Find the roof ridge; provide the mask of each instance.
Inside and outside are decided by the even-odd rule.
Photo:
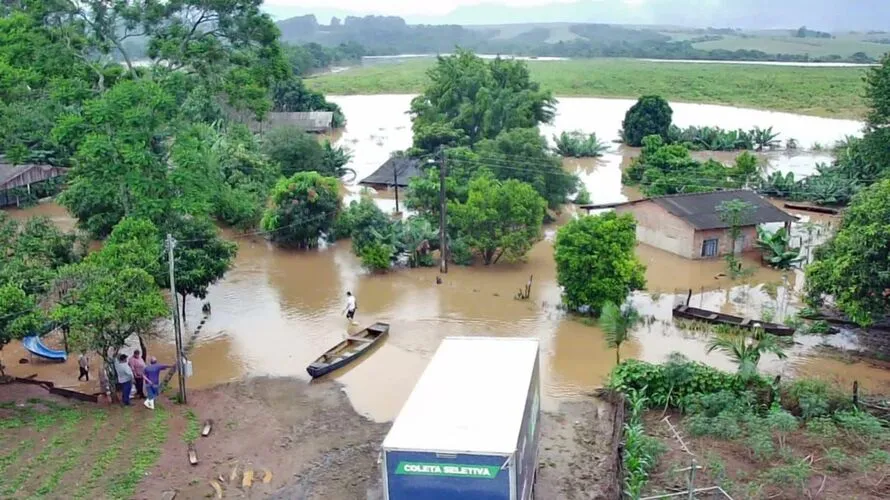
[[[717,189],[713,191],[709,191],[689,193],[678,193],[655,196],[644,198],[644,200],[649,200],[669,198],[676,198],[692,196],[702,196],[717,193],[747,192],[751,192],[760,196],[755,190],[744,188],[736,188],[732,189]]]

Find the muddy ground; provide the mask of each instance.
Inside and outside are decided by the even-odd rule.
[[[162,498],[164,493],[177,492],[176,498],[204,498],[216,496],[210,481],[215,481],[222,489],[224,498],[261,498],[346,500],[383,498],[378,461],[380,446],[390,424],[373,422],[357,414],[336,382],[307,383],[291,378],[256,378],[191,393],[188,405],[201,420],[212,418],[216,423],[210,437],[197,439],[196,447],[201,462],[195,467],[187,466],[185,445],[180,436],[189,419],[175,418],[159,462],[140,486],[140,499]],[[543,434],[536,498],[573,500],[616,498],[617,445],[613,443],[614,405],[592,398],[564,403],[557,414],[544,414],[542,430]],[[249,489],[242,486],[244,469],[254,471],[255,481]],[[273,474],[268,484],[263,482],[267,470]]]

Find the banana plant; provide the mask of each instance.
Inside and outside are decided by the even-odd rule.
[[[756,146],[756,151],[763,151],[764,149],[768,149],[772,150],[778,148],[781,143],[778,139],[780,134],[773,132],[773,128],[769,127],[765,129],[761,129],[760,127],[755,127],[752,132],[753,139]]]
[[[759,226],[757,228],[758,238],[755,244],[762,252],[764,260],[772,267],[780,269],[788,269],[801,262],[802,258],[800,254],[800,249],[793,249],[789,247],[790,238],[786,230],[782,228],[772,233]]]

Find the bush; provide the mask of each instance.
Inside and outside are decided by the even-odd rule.
[[[463,238],[458,238],[450,241],[449,254],[452,262],[458,265],[465,266],[469,266],[473,264],[473,252],[469,245],[465,242]]]
[[[762,461],[770,459],[775,453],[775,447],[771,435],[763,429],[761,429],[756,432],[751,433],[746,440],[746,444],[749,448],[752,456],[755,460]]]
[[[588,135],[579,130],[568,132],[564,131],[558,136],[554,136],[554,140],[555,144],[554,151],[561,156],[578,158],[587,157],[599,157],[608,147],[598,139],[596,133],[592,133]]]
[[[833,419],[829,417],[817,417],[807,422],[806,426],[807,430],[807,433],[816,438],[829,439],[835,438],[838,434],[838,429]]]
[[[262,229],[269,231],[272,241],[282,246],[300,248],[313,248],[318,245],[318,240],[322,233],[328,233],[336,218],[340,207],[339,188],[339,181],[334,178],[322,176],[315,172],[300,172],[289,178],[281,178],[273,188],[271,195],[272,204],[264,213],[261,223]]]
[[[888,437],[887,430],[884,426],[882,421],[873,415],[857,410],[844,410],[835,413],[834,418],[837,423],[839,428],[845,431],[849,437],[854,437],[865,443],[870,444],[882,442],[886,441]]]
[[[646,396],[652,406],[659,407],[666,405],[679,408],[685,408],[692,404],[693,400],[700,398],[702,394],[723,392],[724,391],[739,395],[746,387],[745,383],[735,376],[700,363],[678,360],[661,365],[630,359],[616,366],[611,373],[608,384],[614,390],[625,393],[631,390],[635,390]],[[768,386],[768,381],[758,377],[751,380],[751,384],[761,387]]]
[[[723,411],[713,417],[706,416],[705,414],[694,414],[687,419],[687,427],[692,435],[697,436],[708,435],[727,440],[736,439],[742,436],[743,432],[739,422],[738,414],[733,411]]]
[[[666,143],[669,139],[669,130],[672,120],[672,110],[666,100],[658,96],[643,96],[628,110],[622,123],[622,138],[627,145],[635,147],[642,146],[644,136],[659,135]]]
[[[839,409],[849,408],[850,404],[841,392],[824,381],[812,379],[794,380],[785,390],[783,406],[798,414],[805,420],[828,415]]]
[[[360,256],[363,266],[374,272],[382,272],[388,270],[390,267],[393,255],[392,247],[383,243],[376,242],[365,246],[362,250]]]
[[[586,205],[592,203],[591,196],[589,192],[582,184],[579,188],[575,198],[574,203],[578,205]]]

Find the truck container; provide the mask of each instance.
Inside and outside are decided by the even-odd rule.
[[[469,337],[447,337],[442,342],[399,413],[382,445],[382,469],[385,500],[527,500],[533,497],[540,434],[539,343],[534,339]]]

